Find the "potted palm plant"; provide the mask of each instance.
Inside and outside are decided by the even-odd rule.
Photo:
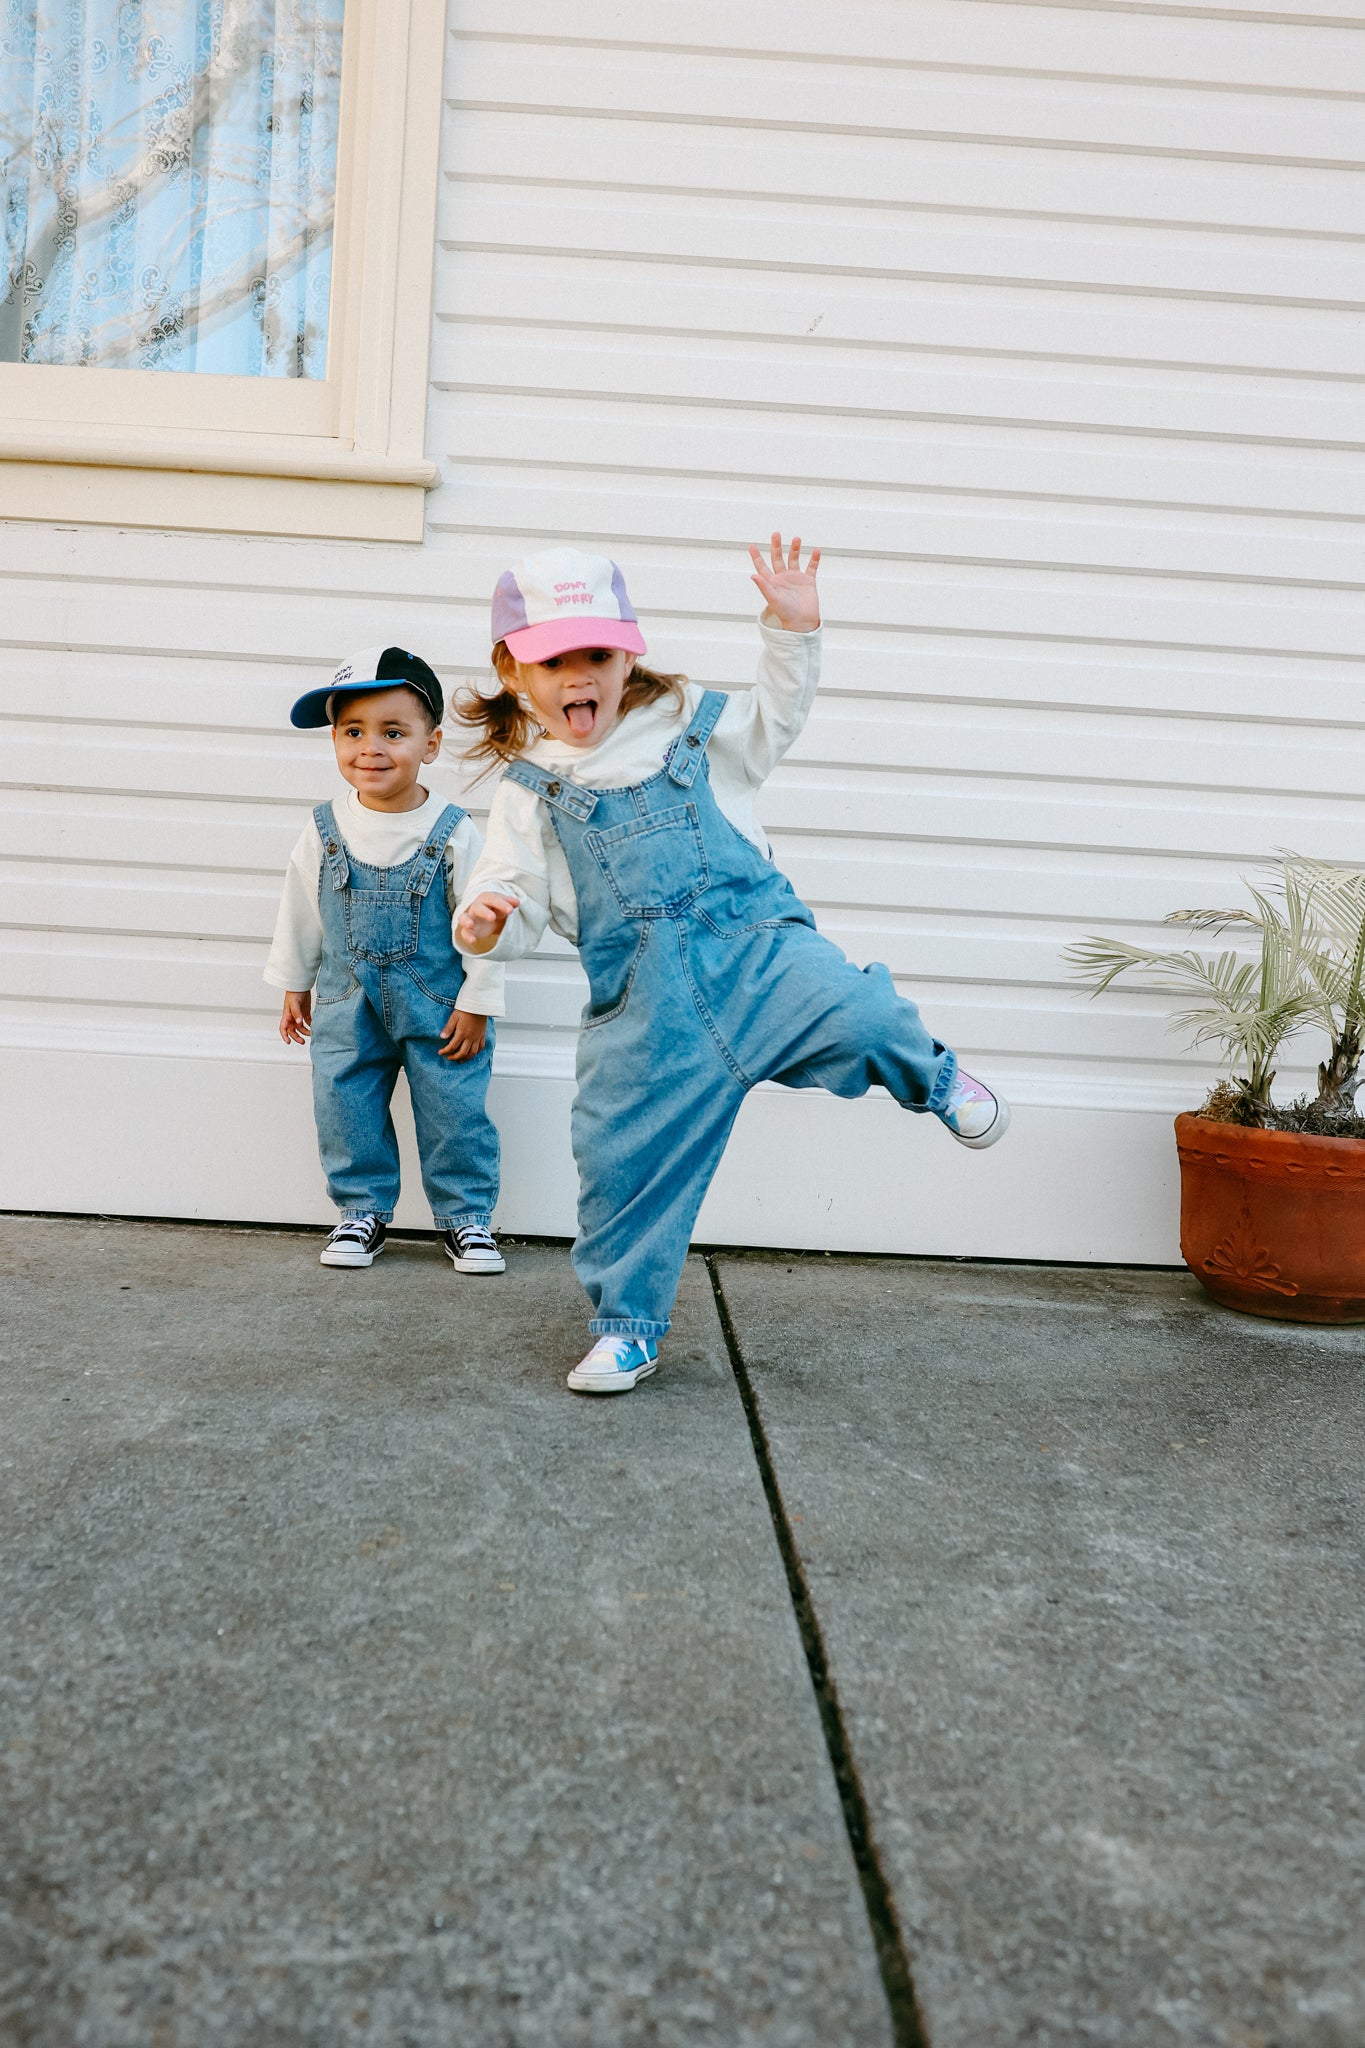
[[[1184,999],[1170,1021],[1194,1045],[1217,1044],[1228,1068],[1198,1112],[1182,1112],[1174,1122],[1181,1170],[1181,1251],[1192,1272],[1214,1299],[1245,1312],[1289,1320],[1332,1323],[1365,1322],[1365,1120],[1354,1111],[1365,1024],[1365,872],[1285,853],[1278,860],[1271,889],[1250,889],[1252,909],[1177,911],[1165,920],[1197,931],[1254,938],[1254,956],[1233,948],[1211,957],[1194,948],[1161,951],[1094,936],[1068,949],[1066,957],[1077,977],[1098,995],[1122,976]],[[1318,1070],[1318,1094],[1281,1107],[1272,1099],[1276,1057],[1293,1035],[1314,1023],[1328,1033],[1328,1053]]]

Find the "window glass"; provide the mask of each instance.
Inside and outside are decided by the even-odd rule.
[[[36,0],[0,0],[0,159],[3,165],[4,298],[0,301],[0,361],[318,379],[326,370],[344,0]]]

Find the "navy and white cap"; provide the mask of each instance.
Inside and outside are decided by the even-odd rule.
[[[353,655],[336,669],[328,685],[305,693],[291,708],[291,723],[297,728],[327,727],[332,721],[332,700],[339,692],[346,695],[386,685],[404,685],[415,691],[428,706],[438,726],[444,718],[444,700],[441,684],[426,661],[399,646],[367,648]]]

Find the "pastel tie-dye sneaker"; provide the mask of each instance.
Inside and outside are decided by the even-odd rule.
[[[1007,1101],[960,1068],[947,1103],[936,1113],[957,1142],[974,1149],[984,1149],[996,1143],[1005,1133],[1010,1123],[1010,1110]]]

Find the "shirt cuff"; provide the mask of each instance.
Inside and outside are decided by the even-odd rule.
[[[780,641],[802,643],[816,640],[822,632],[822,623],[806,633],[765,622],[760,618],[759,624],[760,632],[766,637],[771,637]]]
[[[466,976],[455,1005],[456,1011],[498,1019],[505,1015],[505,973],[501,965],[492,961],[488,955],[473,955],[461,954]]]
[[[538,930],[531,931],[523,907],[519,907],[508,919],[493,948],[486,954],[479,956],[483,960],[499,962],[524,958],[535,951],[543,935],[544,925]]]

